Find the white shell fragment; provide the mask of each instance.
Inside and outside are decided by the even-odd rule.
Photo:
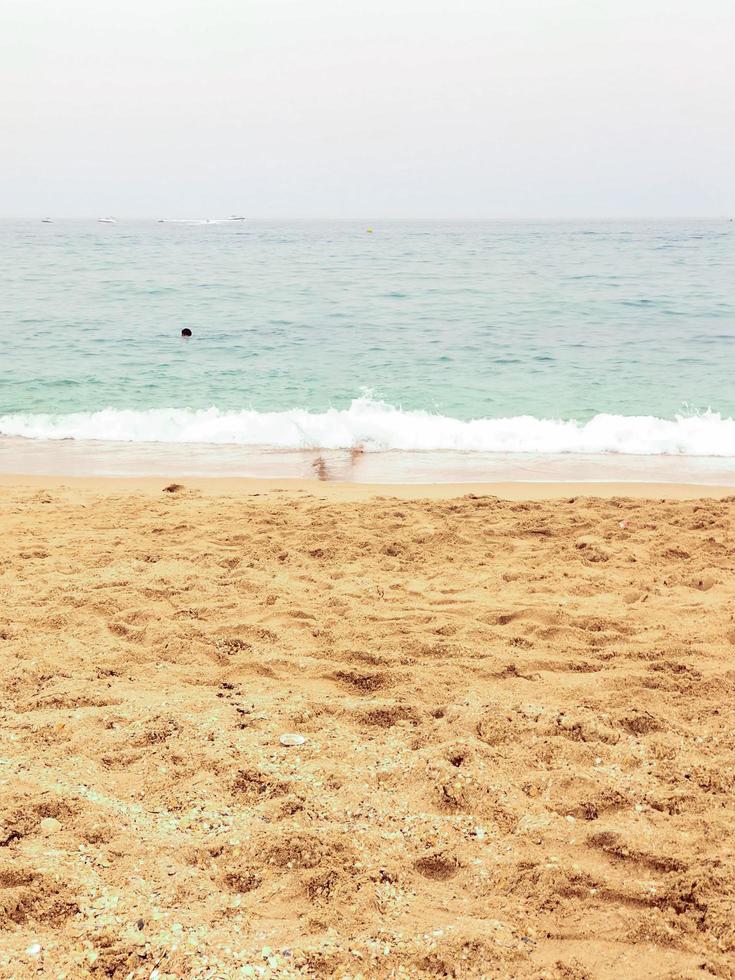
[[[285,733],[281,735],[279,740],[281,745],[286,746],[296,746],[303,745],[306,740],[304,736],[294,733]]]

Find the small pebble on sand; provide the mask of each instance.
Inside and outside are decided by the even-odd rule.
[[[47,817],[40,821],[39,828],[42,834],[49,835],[56,833],[62,829],[62,824],[56,819],[52,817]]]
[[[304,744],[306,740],[304,736],[294,733],[285,733],[281,735],[279,740],[281,745],[286,746],[299,746]]]

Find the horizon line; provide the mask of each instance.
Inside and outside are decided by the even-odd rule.
[[[425,222],[430,223],[554,222],[558,223],[591,221],[596,222],[679,221],[717,221],[732,222],[735,218],[728,213],[712,214],[685,214],[613,216],[607,215],[498,216],[476,217],[454,216],[450,217],[380,216],[332,217],[328,216],[310,217],[278,216],[269,217],[257,216],[240,218],[224,215],[219,216],[163,217],[159,215],[128,215],[120,217],[116,215],[60,215],[46,212],[44,213],[15,215],[9,214],[0,215],[0,221],[17,221],[42,222],[46,219],[57,221],[88,221],[104,223],[103,217],[113,217],[115,222],[145,222],[162,223],[215,222],[233,221],[259,223],[368,223],[372,222],[393,223]]]

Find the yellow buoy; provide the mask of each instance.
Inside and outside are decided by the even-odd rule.
[[[367,231],[367,233],[372,234],[373,232],[373,228],[369,228],[365,231]]]

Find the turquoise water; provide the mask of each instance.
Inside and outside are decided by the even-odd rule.
[[[723,222],[381,224],[369,235],[366,223],[166,223],[36,222],[0,223],[0,267],[3,271],[0,322],[4,341],[0,372],[0,434],[174,440],[192,418],[208,424],[191,429],[192,439],[220,441],[291,444],[267,413],[311,412],[326,421],[305,437],[307,444],[345,442],[371,440],[372,428],[335,434],[328,426],[380,415],[382,427],[401,426],[401,448],[411,448],[412,430],[423,449],[431,445],[430,422],[416,412],[442,416],[435,427],[474,420],[576,420],[579,428],[604,415],[667,420],[719,412],[700,449],[710,452],[713,440],[735,456],[735,387],[732,381],[735,345],[735,223]],[[460,448],[496,448],[461,427]],[[627,451],[619,421],[614,442],[599,449]],[[696,451],[703,424],[699,418],[696,439],[677,451]],[[190,342],[179,339],[184,325],[194,332]]]

